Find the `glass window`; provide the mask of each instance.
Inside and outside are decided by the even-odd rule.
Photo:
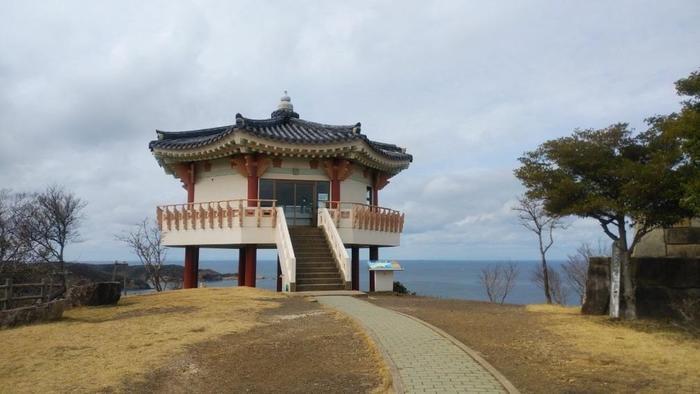
[[[319,208],[323,208],[326,207],[326,203],[330,200],[330,183],[321,181],[317,183],[317,203]]]
[[[274,181],[269,179],[261,179],[259,182],[259,199],[264,200],[270,200],[274,199]],[[272,202],[270,201],[268,202],[262,202],[260,206],[265,206],[267,207],[272,206]]]
[[[366,191],[366,202],[368,205],[372,205],[373,201],[372,202],[373,198],[372,188],[371,186],[367,186]]]

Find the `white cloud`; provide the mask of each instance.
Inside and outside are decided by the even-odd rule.
[[[0,5],[0,176],[2,187],[33,190],[53,182],[64,184],[89,201],[83,242],[70,250],[75,258],[108,260],[129,257],[112,234],[152,212],[156,203],[181,201],[185,196],[178,182],[162,173],[146,148],[156,128],[175,130],[229,124],[237,112],[259,118],[271,113],[282,90],[288,89],[299,113],[306,119],[341,124],[360,122],[371,138],[406,145],[416,161],[381,193],[380,203],[407,211],[407,224],[402,247],[389,252],[405,258],[535,258],[532,236],[516,225],[509,207],[521,189],[512,172],[520,154],[549,138],[565,135],[577,127],[599,127],[625,120],[640,128],[645,117],[678,108],[672,82],[700,66],[700,53],[694,50],[700,40],[700,5],[693,0],[662,4],[651,2],[521,3],[445,2],[276,3],[246,1],[179,3],[168,2],[70,3],[5,2]],[[562,237],[553,254],[564,257],[580,240],[596,240],[600,231],[595,222],[577,221]]]

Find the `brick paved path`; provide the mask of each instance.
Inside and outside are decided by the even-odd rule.
[[[463,392],[476,393],[505,393],[503,386],[485,369],[463,350],[452,342],[427,326],[415,320],[395,312],[352,297],[342,296],[324,296],[316,298],[323,304],[334,308],[360,321],[366,329],[371,330],[374,337],[393,362],[400,376],[402,389],[407,393],[433,392],[438,393]]]

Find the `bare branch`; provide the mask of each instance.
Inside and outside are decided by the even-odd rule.
[[[161,233],[159,228],[155,222],[149,219],[145,219],[131,231],[118,235],[114,237],[129,246],[136,255],[143,266],[146,273],[146,278],[158,292],[165,290],[168,286],[169,278],[162,274],[162,268],[165,263],[167,254],[167,249],[161,245]]]
[[[479,280],[486,292],[490,302],[498,302],[502,305],[514,286],[519,272],[516,264],[512,263],[508,263],[507,265],[502,265],[500,264],[483,268],[481,271]]]

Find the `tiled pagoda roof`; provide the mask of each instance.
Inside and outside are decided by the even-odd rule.
[[[149,147],[161,164],[165,161],[204,160],[216,156],[221,157],[227,154],[233,154],[245,141],[256,140],[254,147],[247,146],[246,151],[264,151],[276,145],[287,147],[287,151],[303,152],[314,152],[320,157],[328,157],[341,152],[354,152],[356,157],[360,152],[369,159],[375,157],[371,162],[382,162],[396,168],[393,173],[407,167],[413,157],[403,149],[395,145],[370,140],[366,135],[362,134],[360,122],[354,125],[328,125],[300,119],[298,114],[289,108],[274,111],[270,119],[249,119],[237,113],[235,124],[212,128],[186,131],[166,131],[156,130],[158,139],[150,142]],[[290,155],[281,150],[275,150],[272,154]]]

